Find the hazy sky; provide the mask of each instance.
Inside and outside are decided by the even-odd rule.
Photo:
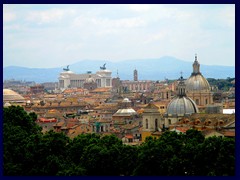
[[[116,61],[132,59],[159,58],[163,56],[173,56],[180,59],[193,62],[195,53],[197,53],[201,64],[212,65],[235,65],[235,5],[211,5],[207,4],[179,5],[135,5],[128,4],[124,5],[80,5],[30,5],[24,4],[20,5],[6,4],[3,7],[3,63],[4,67],[12,65],[28,67],[58,67],[77,62],[86,59]]]

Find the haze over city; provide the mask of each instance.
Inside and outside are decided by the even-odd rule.
[[[210,65],[235,66],[235,4],[229,4],[209,5],[211,4],[177,5],[160,4],[156,5],[145,4],[141,5],[134,4],[108,5],[89,5],[85,4],[71,5],[51,5],[3,4],[3,66],[19,66],[37,68],[44,68],[59,67],[68,64],[72,64],[82,60],[92,59],[97,60],[118,61],[132,59],[158,58],[164,56],[172,56],[186,61],[193,62],[193,54],[198,53],[201,64]]]

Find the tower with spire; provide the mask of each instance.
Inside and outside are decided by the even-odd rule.
[[[183,78],[182,73],[181,71],[181,76],[179,80],[180,80],[178,85],[177,88],[177,95],[180,97],[186,96],[186,85]]]
[[[134,81],[138,81],[138,73],[135,67],[134,74]]]

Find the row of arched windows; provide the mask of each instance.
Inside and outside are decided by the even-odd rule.
[[[154,128],[157,132],[158,128],[158,119],[155,119],[155,126]],[[146,123],[145,126],[146,124],[146,129],[150,128],[149,127],[149,123],[147,118],[146,121],[145,119]]]

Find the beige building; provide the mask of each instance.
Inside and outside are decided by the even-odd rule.
[[[164,107],[163,105],[158,106],[152,102],[150,102],[144,109],[144,111],[142,115],[143,116],[142,121],[142,141],[145,141],[146,137],[149,136],[154,136],[153,133],[156,132],[162,132],[162,128],[164,128],[164,120],[163,116],[161,112]]]
[[[149,92],[153,86],[153,81],[147,80],[139,81],[138,78],[138,73],[136,69],[135,69],[133,73],[133,79],[135,80],[131,81],[127,80],[122,81],[122,85],[123,89],[128,90],[132,92]]]

